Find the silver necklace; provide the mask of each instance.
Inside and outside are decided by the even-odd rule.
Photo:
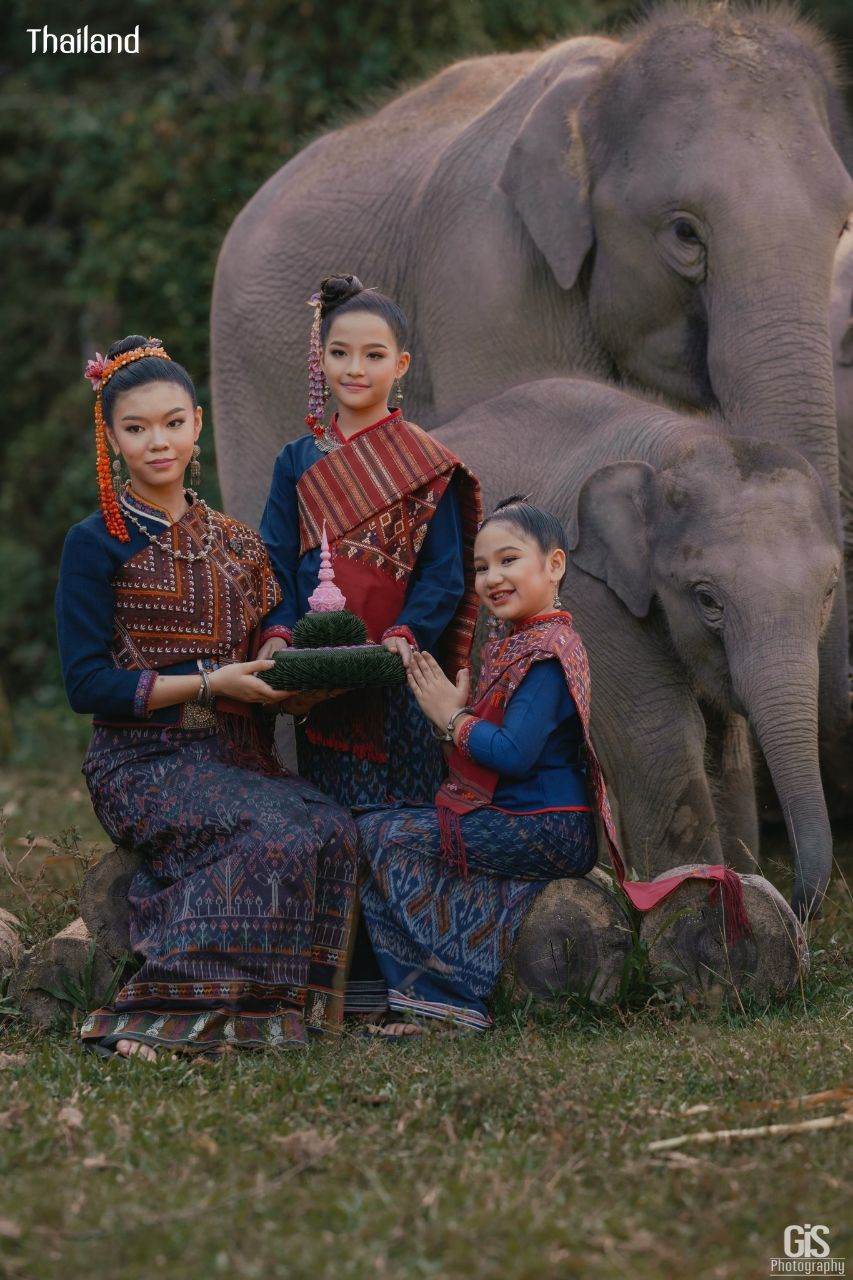
[[[339,449],[341,446],[341,442],[331,434],[330,424],[325,424],[322,435],[314,437],[316,446],[321,452],[326,453]]]
[[[193,506],[198,504],[203,510],[207,524],[207,529],[204,536],[201,549],[196,552],[192,551],[186,552],[180,549],[176,550],[151,533],[140,520],[136,517],[123,496],[121,500],[121,504],[125,515],[136,528],[147,537],[150,543],[168,555],[174,560],[184,560],[190,563],[200,560],[207,559],[213,543],[214,533],[214,527],[210,510],[205,501],[199,497],[193,490],[186,490],[185,493],[193,496]]]

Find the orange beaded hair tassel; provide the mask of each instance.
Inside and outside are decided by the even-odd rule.
[[[96,464],[100,507],[107,531],[121,542],[129,542],[130,536],[121,512],[112,482],[105,421],[103,415],[102,399],[100,389],[96,395],[95,414]]]
[[[105,525],[110,535],[122,542],[130,542],[130,536],[114,491],[111,477],[106,425],[103,412],[102,390],[107,381],[123,366],[145,357],[154,356],[168,360],[172,358],[160,347],[147,345],[121,354],[111,360],[107,360],[97,351],[95,358],[88,361],[83,376],[88,379],[96,395],[94,411],[97,475],[100,507]]]

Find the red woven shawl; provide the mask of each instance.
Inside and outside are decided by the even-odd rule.
[[[571,614],[563,609],[528,620],[507,636],[490,642],[484,647],[482,664],[473,707],[474,714],[494,724],[502,724],[507,704],[534,662],[556,658],[560,663],[570,692],[573,696],[582,727],[590,804],[601,821],[607,839],[608,851],[619,884],[635,908],[645,912],[667,897],[687,878],[712,880],[711,896],[722,890],[727,939],[731,943],[751,931],[743,902],[742,885],[737,875],[720,863],[652,881],[627,880],[602,771],[590,737],[590,672],[585,646],[573,627]],[[459,818],[464,814],[490,804],[500,775],[454,749],[449,760],[449,776],[436,795],[442,838],[442,851],[448,861],[466,871],[464,846]]]
[[[474,589],[473,544],[483,512],[478,480],[452,452],[417,426],[404,420],[398,412],[360,433],[307,468],[297,484],[300,526],[300,555],[319,545],[325,521],[336,579],[347,600],[347,607],[365,620],[370,640],[379,642],[384,632],[395,623],[403,607],[407,585],[435,510],[448,485],[455,479],[461,511],[465,593],[443,635],[436,656],[451,678],[468,662],[479,607]],[[320,705],[313,711],[306,732],[312,742],[386,763],[382,691],[352,693]]]

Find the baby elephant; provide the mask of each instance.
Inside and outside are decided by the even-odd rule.
[[[830,877],[832,841],[818,764],[818,645],[829,618],[841,560],[818,476],[800,455],[770,442],[729,436],[720,420],[682,414],[605,384],[570,378],[530,382],[483,403],[436,431],[443,442],[477,466],[488,503],[508,493],[525,491],[565,520],[572,549],[562,595],[589,650],[593,682],[592,732],[617,808],[625,854],[642,877],[684,863],[721,861],[754,869],[758,838],[749,728],[765,755],[787,825],[794,866],[793,905],[801,917],[817,909]]]

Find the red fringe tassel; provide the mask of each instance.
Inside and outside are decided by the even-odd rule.
[[[445,805],[437,805],[440,840],[440,851],[444,865],[456,870],[467,880],[468,875],[467,856],[461,829],[460,815]]]
[[[721,891],[727,945],[732,945],[741,939],[752,935],[752,928],[745,907],[742,882],[736,872],[727,867],[721,881],[715,881],[709,894],[709,901],[716,902]]]

